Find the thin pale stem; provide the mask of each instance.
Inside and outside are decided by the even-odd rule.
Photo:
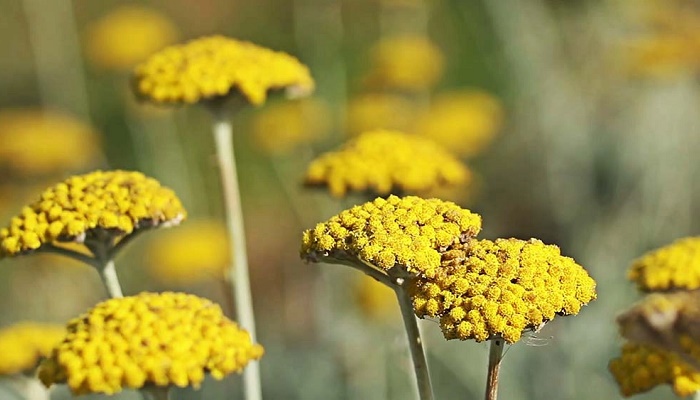
[[[100,270],[100,275],[107,290],[111,298],[122,298],[123,295],[116,271],[114,261],[110,259]]]
[[[231,250],[233,261],[226,278],[232,283],[235,300],[236,316],[241,326],[248,331],[253,342],[256,342],[256,336],[254,315],[248,267],[243,217],[236,167],[232,128],[228,113],[219,109],[214,112],[214,119],[213,131],[224,197]],[[246,400],[258,400],[262,399],[259,363],[255,361],[250,363],[244,371],[244,387]]]
[[[417,381],[419,400],[433,400],[432,388],[428,368],[421,337],[418,327],[411,299],[406,291],[404,278],[397,278],[393,287],[397,296],[404,324],[408,339],[410,352],[412,357],[415,375]]]
[[[21,400],[50,400],[50,391],[36,378],[22,374],[16,374],[8,377],[6,381],[12,390],[13,398]]]
[[[169,387],[151,387],[146,389],[142,389],[142,392],[148,396],[143,396],[154,400],[170,400],[170,392]]]
[[[503,353],[504,343],[503,339],[493,339],[490,341],[487,380],[486,391],[485,396],[485,400],[496,400],[497,396],[499,379],[499,371]]]
[[[96,268],[98,267],[98,263],[96,259],[87,255],[80,253],[74,251],[49,244],[45,244],[40,247],[36,252],[51,253],[60,255],[71,258],[88,265]]]
[[[698,391],[693,395],[693,399],[696,400],[700,400],[700,391]]]

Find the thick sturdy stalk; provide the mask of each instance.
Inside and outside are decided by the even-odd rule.
[[[486,391],[485,396],[485,400],[497,400],[499,372],[503,353],[504,343],[503,339],[494,339],[490,341],[487,380]]]
[[[406,291],[404,285],[405,282],[404,278],[397,278],[393,287],[396,293],[409,343],[409,347],[412,358],[418,388],[419,400],[433,400],[432,388],[427,363],[424,352],[421,336],[418,327],[411,300]]]
[[[214,121],[213,130],[224,197],[231,250],[233,261],[226,278],[232,283],[235,300],[236,317],[241,326],[248,331],[253,342],[256,342],[255,324],[248,268],[243,217],[238,182],[232,133],[232,126],[227,113],[219,109],[214,112]],[[250,362],[244,372],[245,400],[258,400],[262,399],[259,364],[257,361]]]
[[[123,296],[122,290],[116,272],[115,265],[113,260],[109,260],[100,270],[100,275],[107,290],[110,297],[113,298],[122,298]]]

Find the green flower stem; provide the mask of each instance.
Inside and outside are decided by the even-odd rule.
[[[485,396],[485,400],[496,400],[497,398],[499,373],[503,352],[504,344],[504,340],[499,338],[490,340],[489,355],[487,379],[486,391]]]
[[[116,271],[114,261],[110,259],[99,271],[103,282],[111,298],[122,298],[123,295]]]
[[[252,341],[256,342],[255,322],[249,276],[243,218],[236,167],[232,129],[229,113],[220,108],[211,107],[214,111],[214,118],[213,131],[217,154],[224,197],[231,250],[233,261],[226,276],[233,286],[237,319],[241,326],[249,332]],[[259,365],[258,361],[251,361],[244,371],[245,400],[260,400],[262,396]]]
[[[142,392],[147,395],[147,397],[153,400],[170,400],[170,392],[169,387],[158,387],[154,386],[143,389],[142,388]]]
[[[421,400],[432,400],[433,396],[431,383],[426,358],[424,352],[423,344],[415,316],[412,302],[404,286],[406,282],[404,278],[395,278],[393,288],[397,296],[406,332],[408,337],[409,347],[413,362],[414,370],[417,382],[419,398]]]
[[[98,268],[98,263],[96,259],[92,257],[67,249],[52,245],[53,244],[43,244],[40,248],[35,251],[38,253],[49,253],[56,254],[71,258],[75,260],[86,264],[93,267]]]
[[[35,377],[23,374],[16,374],[8,377],[6,380],[13,396],[11,397],[21,400],[50,400],[50,391],[37,379]]]

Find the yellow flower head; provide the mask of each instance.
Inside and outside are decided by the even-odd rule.
[[[297,146],[311,142],[324,136],[332,129],[332,120],[330,108],[321,100],[306,99],[289,102],[282,102],[270,105],[260,110],[254,117],[252,123],[253,136],[257,145],[268,153],[279,154],[287,154],[294,150]]]
[[[58,383],[67,383],[74,394],[99,393],[113,394],[125,388],[137,389],[147,385],[184,387],[189,386],[198,387],[207,373],[218,380],[231,373],[242,371],[249,361],[259,359],[264,351],[260,345],[252,343],[249,334],[224,316],[219,306],[208,300],[190,294],[167,292],[163,293],[142,293],[136,296],[108,300],[99,304],[85,314],[69,322],[67,336],[54,350],[50,358],[40,365],[39,377],[46,386]]]
[[[454,339],[483,341],[499,336],[511,343],[518,341],[523,331],[537,329],[557,315],[576,315],[584,305],[596,298],[595,281],[572,258],[561,256],[558,246],[546,245],[539,240],[497,239],[496,241],[484,240],[472,240],[468,242],[456,242],[441,252],[441,265],[434,277],[416,280],[412,295],[416,314],[420,317],[439,317],[442,330],[446,339]]]
[[[148,267],[152,275],[162,282],[168,284],[182,284],[195,283],[202,280],[222,278],[225,270],[230,262],[229,248],[226,227],[217,221],[207,220],[191,221],[176,229],[168,230],[153,238],[148,249]]]
[[[186,44],[169,47],[155,54],[135,69],[135,88],[137,95],[156,103],[195,103],[199,101],[224,97],[236,89],[250,104],[259,105],[265,102],[269,90],[286,89],[290,95],[299,96],[310,93],[314,86],[309,70],[294,57],[282,52],[277,52],[248,42],[232,39],[222,36],[210,36],[190,41]]]
[[[138,172],[115,170],[113,171],[97,171],[84,175],[74,176],[44,191],[38,200],[23,208],[20,214],[12,218],[9,226],[0,230],[0,257],[14,256],[40,248],[44,244],[60,242],[74,242],[83,243],[99,230],[111,232],[113,238],[119,238],[130,234],[137,229],[176,224],[185,218],[186,212],[173,191],[160,185],[157,181]]]
[[[0,365],[0,375],[11,375],[32,370],[38,366],[40,359],[49,356],[52,350],[63,338],[66,332],[64,327],[60,325],[33,323],[35,322],[22,322],[4,328],[0,330]]]
[[[167,18],[156,10],[138,5],[131,4],[121,6],[112,10],[105,16],[89,25],[85,34],[86,44],[86,54],[89,60],[100,68],[120,70],[128,70],[155,52],[175,42],[178,36],[178,31],[175,25]]]
[[[382,39],[371,49],[371,68],[366,79],[367,85],[377,88],[385,88],[409,91],[419,91],[432,88],[442,76],[444,69],[444,57],[441,50],[425,36],[407,35]]]
[[[409,129],[416,111],[414,106],[408,100],[401,96],[383,93],[371,93],[352,97],[347,105],[346,125],[346,129],[349,135],[354,136],[366,131],[377,129],[398,130],[402,131]]]
[[[689,237],[678,240],[669,245],[650,252],[633,262],[628,272],[628,279],[637,283],[639,290],[646,291],[661,291],[677,289],[700,289],[700,237]]]
[[[504,113],[502,106],[498,99],[486,92],[474,90],[462,90],[439,94],[434,99],[429,108],[417,117],[413,131],[419,134],[424,135],[451,149],[457,154],[467,157],[475,156],[480,153],[491,144],[503,123]]]
[[[398,265],[405,268],[410,274],[433,277],[440,266],[440,251],[448,246],[469,240],[481,230],[481,217],[452,203],[436,199],[424,199],[413,196],[401,198],[392,195],[387,199],[380,198],[344,211],[312,229],[304,231],[301,252],[302,258],[312,261],[317,261],[323,257],[342,258],[346,256],[355,257],[380,269],[387,271]]]
[[[58,112],[35,109],[0,110],[0,170],[21,178],[32,177],[45,177],[57,174],[63,174],[67,171],[79,171],[94,165],[101,154],[98,136],[91,128],[75,118]]]
[[[640,393],[648,391],[661,384],[670,384],[676,394],[681,397],[689,396],[700,390],[700,373],[686,364],[676,355],[653,347],[634,343],[628,343],[623,346],[621,356],[609,362],[609,369],[617,382],[623,396],[628,397]]]
[[[428,139],[395,131],[376,130],[364,133],[350,140],[339,150],[327,153],[312,161],[307,170],[305,181],[307,185],[326,185],[333,196],[342,197],[349,191],[369,191],[383,196],[394,191],[413,193],[425,193],[438,187],[469,183],[472,175],[466,166],[441,147]]]
[[[364,315],[373,320],[379,322],[392,320],[393,317],[397,315],[397,303],[396,296],[393,290],[385,285],[366,275],[362,275],[355,285],[354,290],[355,299],[358,306]]]

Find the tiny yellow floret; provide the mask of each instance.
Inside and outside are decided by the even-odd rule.
[[[0,329],[0,375],[11,375],[24,372],[33,373],[33,369],[37,367],[41,359],[50,355],[52,350],[63,338],[66,332],[65,327],[60,325],[29,322],[22,322]]]
[[[47,387],[57,383],[67,383],[73,393],[77,395],[91,393],[114,394],[126,388],[138,389],[146,385],[188,387],[199,387],[208,372],[217,380],[233,372],[241,372],[250,361],[259,359],[264,353],[262,346],[252,343],[249,334],[224,316],[220,307],[208,300],[185,293],[166,292],[162,293],[144,293],[134,296],[108,300],[99,304],[85,314],[71,321],[67,326],[68,334],[39,368],[39,377]]]
[[[309,185],[326,185],[333,196],[340,197],[351,191],[360,192],[368,191],[383,196],[397,190],[407,193],[425,193],[442,186],[467,185],[471,180],[471,173],[468,168],[445,149],[429,139],[396,131],[375,130],[366,132],[348,141],[339,150],[326,153],[311,162],[306,172],[305,183]]]
[[[182,45],[170,46],[155,54],[135,69],[134,76],[134,88],[138,96],[155,103],[164,104],[192,104],[200,101],[225,97],[236,90],[250,103],[256,105],[264,104],[270,90],[284,89],[295,98],[310,93],[314,87],[314,82],[307,67],[289,54],[278,52],[247,42],[216,35],[197,39]]]
[[[628,273],[628,279],[636,282],[640,291],[661,291],[679,289],[687,289],[691,290],[700,288],[700,236],[684,238],[666,246],[650,252],[633,262]]]

